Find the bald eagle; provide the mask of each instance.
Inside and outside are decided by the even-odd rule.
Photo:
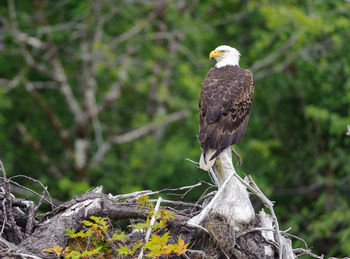
[[[240,54],[236,49],[229,46],[224,45],[218,47],[210,53],[209,58],[215,58],[217,62],[208,72],[203,83],[201,92],[199,105],[200,113],[200,121],[198,139],[201,145],[202,153],[200,160],[200,169],[208,170],[215,164],[216,158],[225,149],[234,144],[238,143],[245,133],[247,128],[249,117],[250,109],[253,97],[253,75],[249,70],[240,68],[239,63]],[[240,163],[240,159],[238,154],[233,151]]]

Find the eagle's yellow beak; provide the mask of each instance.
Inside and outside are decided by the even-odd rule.
[[[215,57],[222,56],[223,54],[215,50],[214,50],[210,52],[209,57],[211,59]]]

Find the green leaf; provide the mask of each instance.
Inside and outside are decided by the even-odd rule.
[[[135,242],[135,243],[131,252],[131,254],[134,254],[138,248],[139,248],[144,244],[140,241],[139,241]]]
[[[142,195],[137,198],[137,203],[139,207],[140,205],[142,209],[145,205],[146,203],[147,205],[150,201],[149,200],[149,196],[145,195]]]
[[[118,249],[117,248],[118,254],[118,256],[124,255],[128,255],[131,254],[131,253],[127,246],[123,246],[122,248]]]
[[[74,250],[72,251],[67,254],[66,254],[65,258],[75,259],[79,259],[83,256],[82,255],[79,251]]]
[[[65,236],[72,237],[75,233],[75,229],[70,229],[72,230],[68,229],[65,229],[66,233],[65,232]]]
[[[92,227],[97,227],[97,224],[95,224],[89,221],[85,220],[82,221],[82,222],[85,226],[89,227],[94,226]]]
[[[113,238],[108,239],[108,241],[118,241],[124,239],[127,235],[123,232],[119,231],[115,233],[114,233],[112,237]]]
[[[98,252],[103,248],[101,247],[96,247],[95,249],[91,250],[85,251],[81,254],[83,257],[86,256],[92,256],[97,255],[101,252]]]
[[[45,252],[52,253],[56,254],[58,257],[61,256],[63,248],[57,245],[55,245],[51,248],[47,249],[44,249],[40,252]]]
[[[138,224],[130,225],[127,227],[131,227],[136,230],[140,230],[145,229],[149,227],[149,224],[145,223],[136,223]]]
[[[178,254],[179,255],[180,255],[186,252],[187,251],[187,247],[189,243],[185,244],[184,240],[180,236],[178,240],[178,241],[177,245],[174,246],[173,251],[173,252]]]

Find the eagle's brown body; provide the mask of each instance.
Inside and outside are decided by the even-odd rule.
[[[207,74],[202,86],[199,105],[200,111],[200,122],[198,140],[201,144],[205,160],[208,161],[217,157],[223,150],[236,143],[242,138],[245,133],[248,123],[250,109],[253,97],[253,78],[252,74],[249,70],[243,69],[238,66],[227,65],[219,68],[215,67],[211,68]],[[210,157],[206,157],[206,154],[210,154]]]

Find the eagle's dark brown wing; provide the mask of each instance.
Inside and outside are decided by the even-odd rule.
[[[249,114],[253,96],[253,78],[252,73],[248,70],[242,69],[237,66],[226,66],[219,68],[213,67],[207,74],[202,87],[199,106],[200,110],[200,123],[198,139],[202,146],[202,150],[205,154],[210,149],[216,151],[210,160],[216,157],[225,149],[231,145],[237,143],[243,136],[246,130],[249,118]]]

